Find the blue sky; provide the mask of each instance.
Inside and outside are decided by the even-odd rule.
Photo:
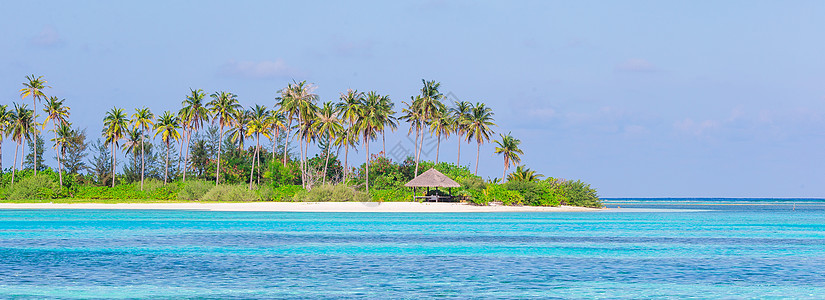
[[[589,182],[605,197],[825,197],[825,41],[823,37],[825,1],[379,1],[371,2],[259,1],[4,1],[0,16],[0,103],[20,102],[19,90],[27,74],[43,75],[52,87],[46,93],[65,99],[72,110],[71,121],[97,137],[105,111],[115,106],[131,110],[145,105],[157,113],[177,109],[190,88],[235,92],[246,107],[254,103],[272,106],[276,92],[294,79],[316,83],[321,100],[337,100],[339,93],[349,88],[388,94],[398,105],[419,91],[422,79],[438,80],[451,98],[486,103],[494,109],[498,132],[510,132],[522,141],[523,163],[545,175]],[[480,175],[499,178],[503,167],[502,158],[492,154],[492,142],[482,147]],[[449,138],[441,145],[441,160],[455,161],[457,141]],[[405,126],[387,138],[388,146],[409,147]],[[462,165],[475,162],[475,145],[462,145]],[[3,166],[10,166],[15,148],[9,139],[3,146]],[[352,160],[363,161],[364,151],[350,155]]]

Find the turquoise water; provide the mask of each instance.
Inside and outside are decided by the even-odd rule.
[[[432,297],[455,298],[650,298],[675,297],[724,298],[825,298],[825,202],[809,201],[805,203],[736,201],[708,203],[608,200],[607,206],[623,208],[589,213],[479,213],[449,214],[400,213],[304,213],[88,210],[0,210],[0,298],[411,298]]]

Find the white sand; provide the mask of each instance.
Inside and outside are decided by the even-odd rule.
[[[439,212],[572,212],[597,211],[601,209],[565,206],[557,207],[507,206],[479,206],[457,203],[428,203],[406,202],[386,202],[382,203],[374,202],[250,202],[228,203],[125,203],[113,204],[91,203],[74,203],[70,204],[58,203],[0,203],[0,209],[116,209],[139,210],[194,210],[217,211],[266,211],[289,212]]]

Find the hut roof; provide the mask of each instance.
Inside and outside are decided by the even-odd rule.
[[[458,183],[436,170],[432,168],[419,175],[413,179],[409,182],[404,185],[407,187],[461,187]]]

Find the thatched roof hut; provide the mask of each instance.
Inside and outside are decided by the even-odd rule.
[[[456,187],[460,187],[460,184],[441,173],[433,168],[432,168],[419,175],[413,179],[409,182],[404,185],[407,187],[449,187],[447,188]]]

